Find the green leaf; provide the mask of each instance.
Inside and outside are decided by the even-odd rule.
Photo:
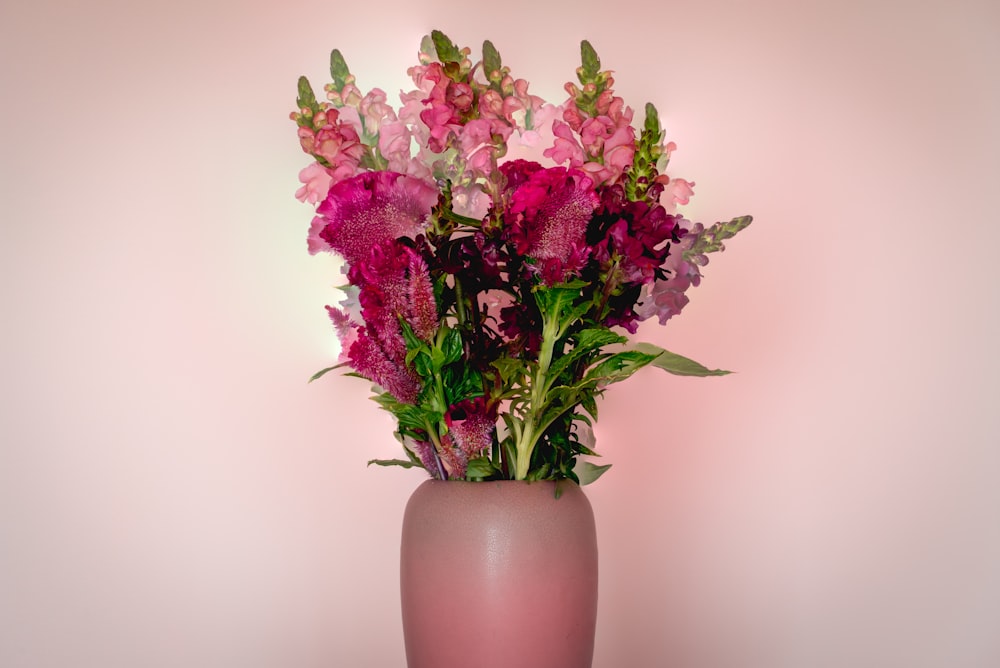
[[[596,480],[611,467],[611,464],[603,465],[595,465],[588,461],[578,460],[573,470],[577,476],[581,486],[590,484]]]
[[[647,103],[645,107],[645,114],[644,130],[649,133],[658,140],[661,131],[661,127],[656,107],[651,103]]]
[[[434,374],[432,354],[436,353],[441,354],[435,349],[430,352],[423,350],[418,351],[418,353],[412,360],[414,371],[423,378],[429,378]]]
[[[341,364],[338,364],[333,366],[325,368],[317,372],[311,376],[308,382],[310,383],[320,378],[329,372],[345,365]]]
[[[620,335],[605,327],[595,327],[582,330],[573,334],[574,344],[573,348],[554,360],[550,368],[550,374],[555,377],[576,360],[585,354],[600,349],[602,346],[628,342],[625,336]]]
[[[501,357],[490,364],[497,369],[500,374],[502,383],[505,387],[511,385],[513,377],[527,374],[527,368],[525,362],[520,359],[505,357]]]
[[[500,54],[495,47],[489,40],[485,40],[483,46],[483,66],[488,79],[495,72],[499,72],[502,66]]]
[[[330,61],[330,71],[333,82],[338,91],[342,90],[346,84],[347,80],[350,76],[350,72],[344,58],[339,50],[335,49],[331,52]]]
[[[386,392],[372,397],[374,401],[387,411],[393,414],[401,427],[420,430],[425,429],[428,422],[434,424],[440,421],[443,416],[440,412],[414,405],[401,403],[390,394]]]
[[[443,357],[442,366],[453,363],[461,359],[463,352],[463,343],[460,331],[456,329],[449,329],[444,338],[442,346]]]
[[[656,356],[652,365],[676,375],[705,377],[726,375],[731,373],[730,371],[717,369],[712,370],[693,360],[671,352],[649,343],[639,343],[632,347],[638,351]]]
[[[658,356],[654,353],[649,353],[638,350],[627,350],[612,355],[590,369],[584,379],[586,381],[593,381],[599,384],[609,384],[619,382],[628,378],[641,368],[654,361]]]
[[[399,466],[405,468],[422,467],[418,464],[408,460],[396,459],[373,459],[368,461],[367,465],[370,466],[373,464],[384,467],[393,466]]]
[[[591,79],[597,75],[601,66],[599,58],[595,50],[587,40],[581,41],[581,56],[583,68],[583,76],[580,81],[584,81],[584,77]]]
[[[300,76],[298,80],[298,90],[297,105],[299,109],[307,108],[314,111],[318,110],[318,103],[310,83],[305,76]]]
[[[460,62],[462,58],[460,51],[454,43],[442,32],[438,30],[432,30],[431,37],[439,60],[443,63],[456,62]]]
[[[491,461],[488,457],[483,456],[470,460],[466,470],[466,478],[487,478],[498,472]]]

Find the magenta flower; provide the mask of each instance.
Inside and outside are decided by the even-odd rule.
[[[495,410],[488,408],[484,397],[472,398],[451,406],[444,418],[449,430],[442,439],[441,459],[451,477],[460,479],[465,477],[469,460],[478,456],[492,447],[497,418]]]
[[[336,184],[330,189],[327,199],[317,208],[317,212],[327,223],[318,235],[351,265],[364,263],[372,249],[383,242],[401,237],[414,237],[425,229],[428,216],[438,197],[437,189],[424,181],[395,172],[367,172]]]
[[[600,199],[593,189],[593,181],[578,170],[555,167],[535,170],[511,195],[510,204],[504,216],[508,236],[516,245],[518,253],[537,260],[555,260],[563,264],[578,256],[585,245],[585,234],[594,211],[600,203]],[[518,164],[508,162],[504,167]]]
[[[376,340],[369,335],[367,329],[358,329],[358,337],[349,348],[348,357],[352,368],[359,374],[382,388],[402,403],[412,404],[416,402],[421,386],[420,379],[399,359],[390,358]]]
[[[690,231],[681,238],[680,242],[671,246],[670,253],[662,267],[663,271],[667,273],[667,277],[646,285],[635,308],[635,312],[638,320],[645,320],[655,315],[662,326],[672,317],[679,314],[689,301],[685,293],[690,287],[699,285],[701,277],[697,264],[684,260],[683,255],[696,241],[703,228],[700,224],[695,224]]]
[[[445,419],[453,440],[466,454],[470,458],[477,456],[489,448],[492,444],[497,418],[496,411],[488,408],[484,397],[480,396],[473,399],[465,400],[450,407]]]
[[[433,341],[438,328],[438,316],[437,307],[430,275],[426,262],[417,252],[407,248],[409,259],[407,293],[407,307],[406,320],[418,337],[426,341]]]

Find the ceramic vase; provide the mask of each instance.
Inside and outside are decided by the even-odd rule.
[[[405,509],[401,546],[401,603],[408,668],[591,668],[597,609],[598,555],[592,506],[578,485],[570,481],[523,482],[519,481],[467,482],[428,480],[414,491]]]

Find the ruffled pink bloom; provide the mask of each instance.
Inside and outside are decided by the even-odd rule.
[[[552,126],[553,133],[555,137],[553,146],[544,151],[543,155],[558,164],[568,163],[570,167],[579,167],[584,163],[586,156],[584,150],[580,145],[570,125],[555,119]]]
[[[443,152],[448,148],[449,140],[461,130],[461,125],[451,106],[444,104],[436,104],[420,112],[420,119],[427,126],[429,133],[427,148],[437,153]]]
[[[387,240],[403,237],[414,237],[424,230],[429,214],[438,197],[437,189],[427,182],[398,173],[378,171],[364,173],[336,184],[331,188],[327,197],[317,208],[317,213],[327,221],[319,236],[352,265],[365,262],[372,248]]]
[[[378,149],[381,154],[388,162],[388,171],[405,172],[410,159],[411,134],[405,124],[397,119],[382,124],[379,130],[378,143]]]
[[[532,112],[529,129],[522,127],[511,135],[507,143],[507,152],[500,162],[504,162],[517,159],[536,161],[542,161],[546,150],[553,147],[556,139],[553,129],[553,122],[560,112],[561,108],[547,104]]]
[[[345,107],[357,107],[362,97],[361,91],[354,84],[348,83],[339,91],[334,90],[331,83],[326,87],[327,95],[327,99],[334,103],[335,105]]]
[[[304,185],[296,191],[295,197],[301,201],[314,204],[326,198],[332,182],[332,175],[326,168],[319,164],[314,162],[300,171],[298,178]]]
[[[308,252],[312,255],[322,252],[330,252],[332,249],[327,241],[320,236],[328,222],[321,216],[315,216],[312,221],[307,237],[307,244]]]
[[[496,149],[493,136],[494,132],[494,122],[484,119],[474,119],[469,121],[463,126],[458,134],[458,146],[461,158],[464,162],[467,169],[477,176],[488,177],[493,170],[494,160]],[[509,126],[502,128],[496,128],[498,132],[510,132]]]
[[[315,132],[312,140],[313,154],[326,160],[333,166],[350,163],[356,167],[364,153],[364,148],[355,130],[351,126],[340,124],[327,124]],[[300,128],[300,138],[302,133],[307,128]]]
[[[696,184],[680,178],[670,178],[662,175],[656,179],[661,182],[666,182],[665,186],[659,200],[661,204],[668,212],[675,212],[678,205],[686,205],[694,194],[693,188]]]
[[[339,115],[341,123],[352,128],[359,137],[364,131],[364,125],[359,112],[356,107],[349,106],[339,109]]]
[[[361,99],[358,105],[358,111],[362,119],[365,133],[370,136],[375,136],[384,122],[397,120],[395,112],[386,102],[386,93],[380,89],[374,88]]]
[[[592,178],[597,186],[617,182],[626,168],[632,165],[635,150],[634,139],[634,130],[629,125],[615,131],[613,135],[604,141],[603,150],[604,162],[591,161],[578,166]]]
[[[452,209],[456,214],[478,220],[482,220],[487,214],[492,203],[490,196],[484,192],[479,184],[475,183],[463,186],[453,186],[452,191]]]

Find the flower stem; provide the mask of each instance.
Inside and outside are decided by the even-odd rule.
[[[516,444],[515,480],[526,480],[529,471],[531,458],[535,445],[542,434],[539,424],[544,406],[544,401],[547,390],[547,373],[551,364],[554,347],[559,334],[559,320],[543,312],[543,335],[536,368],[531,380],[530,398],[524,422],[524,427]]]

